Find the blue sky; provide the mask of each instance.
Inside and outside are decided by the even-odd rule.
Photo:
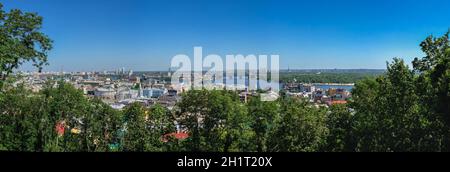
[[[192,56],[194,46],[202,46],[205,54],[215,53],[224,57],[228,54],[279,54],[281,68],[315,69],[320,68],[332,69],[337,68],[370,68],[381,69],[385,68],[385,62],[395,57],[402,57],[409,63],[414,57],[422,56],[418,44],[430,34],[440,35],[446,32],[450,27],[449,1],[421,0],[334,0],[295,1],[235,0],[108,0],[1,0],[6,9],[19,8],[25,11],[36,12],[44,17],[44,32],[54,40],[54,48],[49,56],[49,65],[45,70],[58,70],[62,68],[66,71],[93,70],[114,70],[121,67],[136,70],[167,70],[172,57],[180,53]],[[31,69],[27,66],[23,69]]]

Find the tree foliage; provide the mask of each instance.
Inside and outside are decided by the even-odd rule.
[[[257,97],[253,97],[248,104],[248,113],[250,114],[252,122],[252,129],[255,134],[253,141],[256,146],[256,150],[259,152],[264,152],[268,150],[267,145],[269,140],[268,140],[270,132],[274,130],[277,124],[280,119],[280,106],[279,102],[275,101],[271,102],[263,102],[259,96]]]
[[[281,119],[278,123],[276,128],[271,135],[268,148],[269,151],[294,152],[309,152],[318,151],[323,144],[324,144],[325,138],[328,133],[325,123],[326,116],[324,110],[310,106],[308,106],[307,101],[289,98],[282,100],[281,107]]]
[[[222,151],[226,152],[231,151],[246,151],[246,150],[250,144],[249,138],[253,136],[250,126],[250,118],[247,112],[246,106],[240,102],[236,94],[233,94],[227,91],[217,90],[212,91],[202,90],[193,90],[183,95],[182,100],[179,104],[179,109],[177,113],[177,117],[181,125],[187,129],[191,135],[188,146],[192,151]]]
[[[384,74],[380,72],[372,72],[350,73],[332,73],[328,72],[320,73],[296,72],[293,72],[291,73],[281,73],[280,77],[280,81],[286,83],[294,82],[305,83],[354,83],[360,80],[368,78],[374,78],[378,76]]]
[[[3,11],[3,6],[0,2],[0,72],[0,82],[2,82],[16,69],[25,62],[33,62],[33,65],[40,69],[47,63],[47,57],[48,53],[52,48],[52,42],[45,34],[41,32],[43,18],[35,13],[22,12],[22,10],[14,9],[9,12]]]

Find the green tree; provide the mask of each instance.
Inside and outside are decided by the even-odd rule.
[[[95,151],[106,152],[110,151],[110,145],[119,143],[118,132],[122,126],[122,118],[121,114],[117,111],[113,109],[108,105],[97,99],[89,101],[89,106],[82,125],[83,129],[86,133],[85,135],[87,151]]]
[[[3,100],[0,105],[1,114],[0,125],[0,144],[8,150],[25,151],[34,151],[36,143],[37,128],[34,128],[35,118],[35,114],[29,114],[29,107],[36,107],[31,104],[32,100],[28,97],[29,93],[22,84],[20,86],[9,89],[5,92]]]
[[[355,100],[352,105],[356,112],[354,119],[354,125],[355,131],[351,133],[359,138],[357,149],[359,151],[413,151],[434,150],[427,144],[429,137],[429,133],[427,133],[427,129],[430,125],[425,115],[420,113],[420,107],[418,103],[419,98],[415,91],[415,77],[413,72],[405,65],[403,60],[394,57],[393,62],[388,65],[386,74],[377,78],[375,83],[369,80],[356,85],[353,95]]]
[[[124,151],[139,152],[145,152],[148,148],[147,141],[148,143],[148,138],[145,119],[146,110],[141,104],[137,103],[133,103],[126,108],[124,112],[125,123],[125,127],[124,131],[125,131],[124,137],[122,142],[122,146]]]
[[[268,148],[269,151],[282,152],[309,152],[318,151],[323,145],[328,133],[325,121],[325,111],[323,109],[310,106],[306,100],[301,100],[290,98],[282,100],[281,113],[281,119],[277,125],[277,127],[271,135]]]
[[[450,74],[450,45],[449,36],[450,32],[448,32],[441,37],[436,38],[432,36],[430,36],[420,44],[421,47],[426,56],[421,58],[415,58],[413,62],[414,71],[419,75],[416,80],[416,89],[420,99],[421,108],[419,113],[426,114],[430,122],[431,127],[429,131],[430,137],[435,138],[432,144],[436,147],[442,147],[442,151],[450,151]]]
[[[326,118],[326,125],[329,130],[329,134],[327,135],[325,147],[323,149],[324,151],[333,152],[350,152],[355,151],[356,145],[356,140],[353,133],[354,131],[353,127],[354,125],[354,120],[353,115],[350,109],[345,105],[335,105],[331,106],[330,110]]]
[[[54,127],[59,123],[64,123],[66,129],[63,136],[57,138],[57,145],[60,145],[64,151],[74,152],[77,151],[87,151],[88,149],[86,141],[86,129],[84,126],[84,124],[89,105],[89,101],[86,99],[81,91],[75,88],[70,84],[61,81],[57,82],[51,81],[46,84],[46,85],[42,93],[45,97],[46,104],[48,109],[50,116],[49,120],[53,122],[52,127]],[[80,134],[75,134],[70,131],[73,129],[77,129],[81,130]]]
[[[270,131],[273,131],[280,117],[280,105],[278,101],[265,102],[261,101],[260,96],[251,98],[248,104],[248,110],[253,122],[252,125],[252,129],[255,134],[254,142],[256,145],[256,150],[259,152],[263,152],[267,151],[267,143],[269,136]]]
[[[176,116],[177,120],[182,127],[188,129],[190,134],[190,137],[186,146],[188,150],[195,151],[201,151],[201,128],[202,120],[208,115],[206,104],[207,100],[208,92],[204,90],[200,91],[196,90],[192,90],[182,95],[182,101],[177,104],[177,108]]]
[[[29,90],[25,88],[24,84],[20,84],[14,87],[8,87],[3,94],[4,98],[0,100],[0,145],[7,150],[24,151],[45,151],[47,145],[57,136],[54,132],[53,123],[50,119],[50,116],[47,110],[44,96],[38,94],[34,94]]]
[[[164,107],[158,104],[156,104],[156,105],[152,107],[150,111],[147,115],[146,125],[148,133],[149,140],[148,141],[149,147],[148,151],[160,151],[158,152],[172,150],[172,149],[169,144],[171,143],[164,143],[161,139],[163,135],[171,133],[176,132],[176,130],[174,122],[175,121],[171,113]]]
[[[4,12],[3,6],[0,2],[0,42],[1,40],[0,49],[0,87],[8,76],[25,62],[31,61],[39,70],[47,63],[47,54],[52,48],[52,42],[45,34],[41,32],[43,18],[35,13],[22,12],[22,10],[14,9],[9,12]]]
[[[384,139],[379,136],[379,129],[378,122],[376,122],[378,119],[376,112],[378,108],[378,104],[374,102],[378,95],[380,85],[374,77],[369,79],[361,80],[356,83],[355,87],[352,91],[352,99],[349,106],[354,109],[356,113],[354,114],[353,119],[353,130],[352,134],[356,137],[356,151],[363,151],[380,150],[379,139]]]
[[[32,62],[34,66],[41,70],[42,66],[47,63],[47,54],[52,48],[52,42],[44,33],[40,32],[43,19],[35,13],[25,13],[20,10],[16,9],[6,12],[3,10],[3,6],[0,2],[0,99],[1,103],[0,114],[1,131],[0,144],[1,149],[28,151],[43,151],[54,135],[51,134],[52,128],[51,121],[45,105],[45,99],[39,95],[35,95],[21,86],[14,88],[5,88],[5,86],[10,87],[12,82],[8,80],[12,72],[26,62]]]
[[[217,152],[238,151],[249,151],[250,139],[253,135],[250,127],[251,123],[245,105],[240,102],[237,94],[221,90],[215,90],[211,91],[205,90],[191,90],[182,96],[182,100],[178,105],[178,110],[176,114],[178,121],[181,125],[189,130],[191,136],[187,144],[188,150],[195,151],[213,151]]]

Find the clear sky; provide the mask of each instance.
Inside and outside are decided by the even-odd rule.
[[[430,34],[441,35],[450,28],[450,1],[444,0],[334,0],[304,0],[291,1],[239,0],[101,0],[1,0],[6,9],[19,8],[25,11],[36,12],[44,17],[44,32],[54,40],[54,48],[49,56],[50,65],[45,70],[58,70],[62,68],[66,71],[91,70],[114,70],[121,67],[136,70],[167,70],[172,57],[180,53],[192,56],[193,46],[202,46],[205,54],[214,53],[223,56],[230,54],[279,54],[281,68],[314,69],[372,68],[379,69],[385,68],[385,62],[395,57],[400,57],[409,62],[416,56],[422,56],[418,44]]]

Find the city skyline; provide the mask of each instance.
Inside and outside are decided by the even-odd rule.
[[[49,55],[49,66],[44,67],[44,71],[96,71],[113,70],[123,67],[137,71],[166,71],[170,66],[171,58],[179,53],[191,55],[193,46],[203,46],[206,54],[218,54],[224,56],[228,54],[280,54],[280,69],[382,69],[386,67],[385,62],[395,57],[402,57],[409,63],[413,58],[422,56],[419,45],[422,40],[431,34],[440,35],[448,29],[450,18],[445,8],[450,2],[434,1],[421,2],[417,1],[381,1],[373,2],[343,1],[321,1],[315,2],[287,1],[280,3],[273,1],[218,1],[197,1],[193,2],[177,1],[148,1],[136,0],[124,2],[119,0],[105,1],[65,0],[22,1],[4,0],[5,10],[19,8],[28,12],[35,12],[44,17],[43,31],[54,40],[54,49]],[[35,70],[28,64],[21,70]]]
[[[296,0],[43,0],[0,0],[0,96],[0,153],[29,152],[102,152],[113,155],[120,152],[165,153],[145,161],[144,165],[182,168],[225,169],[298,166],[298,162],[304,162],[301,153],[331,152],[450,152],[450,16],[447,11],[450,3],[437,0],[422,1],[412,0],[380,0],[371,2],[356,0],[319,0],[312,2]],[[39,159],[40,163],[64,159],[62,165],[86,159],[72,158]],[[295,154],[291,163],[270,154],[277,152]],[[408,158],[386,158],[389,164],[397,164]],[[354,160],[346,158],[336,161],[332,162],[351,165]],[[199,152],[204,156],[183,155]],[[119,162],[124,162],[120,157],[109,159]],[[323,163],[316,155],[313,160]],[[228,153],[240,153],[236,157]],[[24,158],[14,155],[18,161]]]

